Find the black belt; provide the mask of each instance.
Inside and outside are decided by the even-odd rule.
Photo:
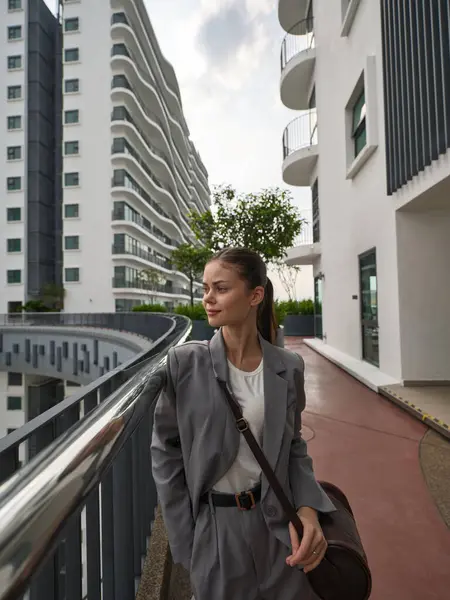
[[[210,495],[212,504],[217,507],[236,507],[242,510],[247,511],[254,508],[261,498],[261,484],[259,484],[250,490],[236,494],[218,493],[212,492]],[[209,503],[209,494],[205,494],[199,499],[203,503]]]

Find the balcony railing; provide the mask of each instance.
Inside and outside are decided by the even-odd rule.
[[[146,290],[150,292],[155,292],[180,296],[190,296],[190,292],[187,288],[183,288],[172,286],[171,287],[158,284],[152,284],[152,283],[142,279],[135,279],[131,281],[125,279],[121,277],[113,277],[113,288],[138,289]],[[202,298],[202,294],[199,290],[194,293],[194,298],[198,299]]]
[[[282,43],[281,52],[281,70],[283,71],[289,61],[300,53],[315,47],[315,38],[313,24],[313,17],[310,17],[299,22],[291,28],[291,29],[286,35]]]
[[[307,111],[289,123],[283,134],[283,160],[296,151],[305,148],[318,144],[317,123],[317,116],[316,109],[312,109]]]
[[[171,261],[168,259],[163,259],[146,250],[141,247],[134,246],[128,247],[124,244],[113,244],[112,249],[112,253],[117,255],[126,254],[135,256],[144,260],[152,263],[168,270],[172,270],[173,268]]]
[[[0,599],[5,600],[20,598],[29,589],[32,600],[81,599],[134,600],[157,504],[156,488],[151,475],[150,445],[155,402],[165,379],[163,364],[169,348],[185,341],[190,331],[190,322],[182,316],[134,315],[91,315],[90,326],[111,327],[110,318],[116,320],[120,329],[129,316],[149,329],[149,338],[157,340],[150,349],[84,387],[0,440]],[[29,462],[20,468],[18,447],[25,444]],[[167,321],[163,333],[151,328],[151,322]],[[52,315],[58,320],[65,315]]]

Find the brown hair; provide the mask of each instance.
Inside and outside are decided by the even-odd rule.
[[[222,250],[213,255],[209,262],[216,260],[220,260],[225,263],[232,265],[236,268],[241,278],[247,282],[249,289],[253,289],[259,286],[265,287],[264,300],[258,305],[257,322],[258,330],[264,339],[271,343],[275,343],[277,324],[274,307],[274,292],[272,283],[267,276],[267,269],[265,264],[259,254],[249,249],[236,247],[230,247]]]

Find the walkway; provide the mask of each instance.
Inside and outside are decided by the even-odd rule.
[[[450,581],[450,532],[443,519],[450,514],[450,444],[434,432],[429,433],[425,425],[371,390],[309,348],[298,338],[286,338],[286,346],[302,355],[306,364],[307,405],[303,421],[305,438],[310,438],[309,447],[318,477],[338,484],[348,495],[355,513],[371,566],[374,582],[371,600],[444,600],[449,597]],[[438,500],[440,513],[424,478],[423,467],[429,485]]]

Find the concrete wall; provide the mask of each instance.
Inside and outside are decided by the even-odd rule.
[[[395,377],[401,377],[399,333],[395,217],[393,203],[386,193],[382,80],[382,53],[379,3],[361,0],[349,37],[341,37],[342,16],[340,3],[331,3],[326,0],[316,0],[315,5],[316,49],[316,91],[319,137],[319,158],[318,165],[322,255],[319,265],[325,276],[324,283],[323,325],[327,343],[355,358],[362,358],[358,255],[375,247],[377,252],[380,353],[380,370]],[[368,122],[377,148],[353,179],[347,179],[349,167],[348,160],[349,135],[347,106],[361,77],[368,73],[371,60],[374,64],[373,72],[366,84]]]
[[[0,330],[0,370],[31,374],[36,374],[73,381],[82,384],[90,383],[105,373],[126,362],[138,354],[151,348],[152,342],[136,335],[93,329],[52,328],[36,327],[32,329],[15,326],[9,328],[5,327]]]
[[[450,325],[449,310],[450,288],[450,210],[440,210],[426,213],[397,212],[398,276],[399,285],[402,364],[402,380],[423,381],[450,381]]]

